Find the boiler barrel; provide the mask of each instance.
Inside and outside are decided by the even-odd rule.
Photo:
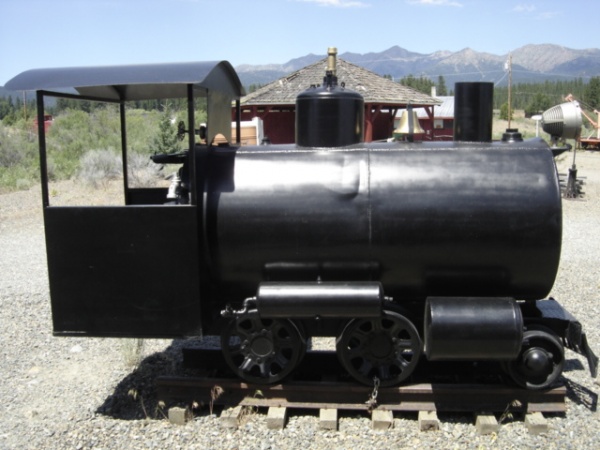
[[[423,299],[428,296],[487,296],[537,299],[546,296],[555,280],[560,254],[561,230],[561,205],[559,185],[551,152],[541,139],[515,143],[456,143],[440,142],[416,144],[363,144],[358,148],[329,151],[316,149],[302,150],[289,146],[223,152],[213,157],[206,204],[205,239],[209,246],[214,279],[220,286],[219,290],[229,301],[252,295],[260,281],[381,281],[386,294],[399,298]],[[216,159],[221,169],[215,170]]]

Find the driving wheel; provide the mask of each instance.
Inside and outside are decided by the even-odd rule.
[[[249,382],[267,384],[279,382],[293,371],[304,355],[306,350],[306,340],[298,328],[291,320],[283,319],[265,319],[260,317],[256,310],[252,310],[231,320],[221,334],[221,346],[224,357],[230,368],[240,377]]]
[[[361,383],[372,386],[376,376],[381,386],[393,386],[408,378],[417,366],[422,350],[422,343],[417,330],[410,320],[395,311],[384,310],[381,317],[353,319],[347,324],[336,342],[336,348],[339,359],[344,367],[352,377]]]

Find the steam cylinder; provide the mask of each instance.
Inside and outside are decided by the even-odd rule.
[[[426,356],[430,360],[511,360],[517,357],[521,349],[523,333],[523,320],[521,310],[513,298],[485,298],[429,297],[426,302],[424,332]]]
[[[561,238],[561,197],[553,156],[546,143],[539,138],[515,143],[496,142],[482,143],[449,142],[407,143],[362,143],[351,148],[309,149],[289,145],[216,150],[205,163],[209,167],[205,208],[203,238],[207,244],[213,279],[225,301],[237,301],[254,294],[259,283],[265,281],[380,281],[386,294],[399,299],[424,299],[428,296],[542,298],[551,290],[558,268]]]

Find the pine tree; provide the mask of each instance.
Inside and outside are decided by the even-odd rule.
[[[525,117],[530,117],[534,115],[539,114],[552,107],[552,103],[548,97],[548,96],[542,93],[537,93],[529,104],[525,107],[524,111],[525,113]]]
[[[422,76],[418,78],[411,74],[402,78],[399,83],[405,86],[410,87],[416,90],[426,94],[430,94],[431,88],[434,84],[428,77]]]
[[[507,120],[509,119],[508,114],[508,109],[509,111],[508,104],[509,103],[505,103],[501,105],[500,112],[500,119],[503,120]],[[514,111],[512,108],[511,110],[511,119],[512,121],[514,115]]]
[[[585,91],[585,102],[590,109],[600,109],[600,77],[596,76],[591,78],[589,82]]]
[[[437,91],[437,95],[440,96],[446,96],[449,94],[448,93],[445,80],[443,76],[439,74],[438,79],[438,81],[436,89]]]
[[[164,106],[161,115],[158,131],[153,140],[151,147],[152,152],[158,154],[175,152],[179,148],[179,144],[177,136],[177,130],[172,121],[172,116],[170,104],[167,102]]]

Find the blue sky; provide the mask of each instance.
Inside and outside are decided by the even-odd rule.
[[[24,70],[35,68],[191,61],[228,60],[234,65],[280,63],[311,53],[325,54],[327,47],[335,46],[341,54],[348,51],[357,53],[380,52],[396,44],[410,51],[429,53],[439,50],[457,51],[469,47],[477,51],[504,55],[528,43],[552,43],[576,49],[599,47],[600,43],[594,40],[593,24],[597,24],[600,17],[600,2],[596,0],[503,0],[159,0],[0,0],[0,85]]]

